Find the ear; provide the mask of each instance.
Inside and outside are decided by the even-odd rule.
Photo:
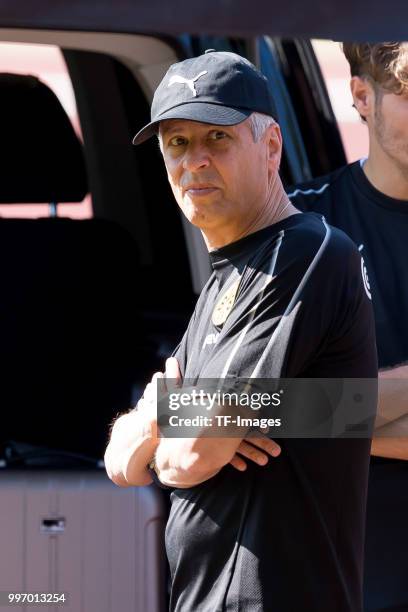
[[[351,78],[350,87],[355,107],[361,117],[367,120],[368,117],[372,116],[375,105],[375,94],[374,89],[368,79],[355,76]]]
[[[274,169],[278,170],[280,165],[282,150],[282,137],[280,128],[278,124],[275,123],[269,127],[267,131],[268,153],[268,162],[270,166]]]

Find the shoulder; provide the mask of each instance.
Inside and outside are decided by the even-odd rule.
[[[331,226],[321,214],[313,212],[307,212],[294,215],[286,219],[280,226],[278,236],[275,229],[273,240],[267,242],[258,251],[247,270],[242,288],[258,284],[259,276],[265,275],[274,280],[263,288],[265,296],[270,293],[273,300],[289,295],[292,290],[302,291],[306,289],[308,294],[311,287],[321,286],[321,294],[332,291],[334,287],[352,271],[355,275],[358,270],[358,251],[353,242],[340,230]]]
[[[359,270],[361,257],[355,244],[343,231],[330,225],[322,214],[311,212],[296,215],[296,221],[288,228],[283,233],[281,248],[277,258],[276,267],[276,273],[281,273],[285,276],[293,277],[295,283],[304,277],[308,278],[312,273],[317,283],[321,277],[326,286],[332,286],[332,282],[336,283],[339,279],[351,274],[356,274]]]
[[[281,296],[291,295],[290,304],[302,309],[312,309],[315,314],[315,319],[320,326],[326,321],[334,322],[336,318],[341,318],[341,311],[350,313],[355,311],[354,306],[364,298],[361,255],[353,241],[341,230],[330,225],[322,214],[311,212],[296,215],[300,221],[291,230],[286,232],[286,239],[282,244],[283,248],[277,259],[275,270],[275,281],[270,287],[272,300]]]
[[[304,212],[293,216],[293,221],[290,226],[284,229],[282,233],[282,238],[283,246],[290,250],[293,247],[295,259],[304,259],[305,256],[311,256],[316,255],[318,251],[324,251],[329,250],[340,255],[346,252],[358,252],[354,242],[341,230],[329,224],[324,215],[317,212]]]
[[[348,185],[350,181],[350,169],[353,164],[348,164],[329,174],[295,185],[290,186],[286,189],[288,196],[294,205],[303,210],[310,208],[318,207],[322,203],[332,198],[336,194],[340,194],[343,187]]]

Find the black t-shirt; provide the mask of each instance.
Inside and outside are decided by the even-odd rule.
[[[206,482],[187,489],[172,489],[170,515],[166,530],[166,546],[172,581],[170,609],[175,612],[276,612],[308,611],[313,612],[359,612],[362,608],[362,566],[365,504],[370,445],[367,439],[317,440],[281,439],[282,453],[263,467],[249,462],[246,472],[239,472],[228,464]],[[377,377],[377,363],[372,310],[362,278],[360,254],[352,241],[340,231],[330,227],[318,214],[296,214],[209,254],[214,271],[200,296],[186,332],[175,354],[179,361],[183,377],[191,379],[239,376],[267,378],[292,377]],[[240,280],[234,306],[223,326],[216,327],[211,320],[214,307],[239,276]]]
[[[300,210],[317,212],[323,214],[329,223],[343,230],[356,244],[359,249],[368,273],[365,284],[372,296],[376,327],[379,367],[391,367],[408,361],[408,327],[406,321],[408,310],[408,291],[407,272],[408,250],[408,201],[394,199],[385,195],[377,190],[366,177],[359,160],[330,174],[288,189],[289,196],[295,206]]]

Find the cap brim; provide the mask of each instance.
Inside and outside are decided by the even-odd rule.
[[[152,136],[157,134],[158,128],[160,122],[168,119],[182,119],[217,125],[233,125],[238,124],[245,120],[254,111],[246,109],[236,109],[229,107],[212,103],[200,102],[193,102],[180,105],[162,114],[159,118],[143,127],[135,136],[131,142],[135,145],[141,144]]]

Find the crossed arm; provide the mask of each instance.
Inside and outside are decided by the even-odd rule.
[[[371,454],[377,456],[408,460],[408,365],[402,365],[388,370],[379,372],[379,402],[375,436],[372,441]]]
[[[160,479],[164,484],[181,488],[193,486],[210,478],[220,471],[223,466],[229,463],[238,470],[245,470],[247,459],[264,466],[268,461],[270,456],[275,457],[280,454],[280,446],[268,438],[253,438],[249,439],[233,438],[159,438],[157,434],[156,407],[154,401],[154,390],[158,377],[163,377],[164,373],[156,373],[146,388],[143,400],[139,400],[138,409],[123,415],[116,420],[113,426],[110,440],[105,453],[105,464],[108,475],[119,486],[141,486],[150,484],[152,480],[147,466],[154,456]],[[372,440],[371,455],[408,460],[408,366],[401,366],[379,373],[380,381],[379,406],[376,427],[376,435]],[[180,375],[177,360],[171,357],[166,363],[166,378],[177,379]]]
[[[187,488],[208,480],[220,471],[224,465],[229,463],[236,469],[242,471],[246,469],[248,459],[264,466],[268,462],[269,456],[277,457],[281,450],[278,444],[266,437],[243,438],[160,438],[157,434],[156,396],[155,392],[158,378],[174,380],[181,379],[178,364],[176,358],[169,358],[166,362],[166,374],[159,372],[153,376],[135,410],[121,416],[116,420],[112,428],[110,440],[104,456],[106,470],[111,480],[120,487],[149,485],[152,481],[147,465],[155,457],[158,475],[163,484],[180,488]]]

